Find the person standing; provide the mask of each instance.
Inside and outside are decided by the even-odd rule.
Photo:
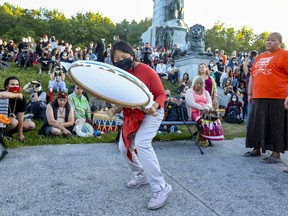
[[[97,56],[97,61],[102,62],[104,62],[105,58],[104,53],[106,49],[105,46],[105,39],[103,38],[100,39],[99,37],[96,47],[95,52]]]
[[[281,34],[277,32],[273,32],[268,37],[265,44],[266,48],[266,52],[258,55],[255,59],[251,68],[248,92],[248,102],[253,104],[246,137],[246,147],[254,149],[250,152],[246,152],[243,156],[248,157],[261,155],[261,148],[263,154],[267,150],[273,151],[271,155],[261,160],[261,162],[268,164],[272,164],[281,162],[280,157],[280,152],[283,153],[288,149],[288,142],[287,138],[288,134],[288,130],[287,121],[288,123],[287,111],[283,105],[287,97],[286,92],[288,88],[288,51],[286,51],[281,48],[282,38]]]
[[[136,61],[134,52],[130,44],[124,41],[119,42],[114,44],[111,53],[111,58],[113,65],[127,71],[142,81],[149,89],[153,96],[155,103],[149,108],[145,108],[144,110],[127,108],[117,107],[116,112],[121,112],[123,109],[123,114],[124,118],[119,143],[119,149],[129,166],[135,177],[126,185],[130,188],[138,188],[143,185],[149,184],[153,193],[152,197],[148,204],[148,209],[157,209],[162,207],[172,190],[171,185],[167,184],[161,171],[160,166],[152,145],[152,141],[155,136],[162,121],[164,113],[164,102],[166,98],[166,94],[160,79],[153,69],[146,64]],[[135,153],[137,149],[137,154]]]
[[[151,68],[152,64],[151,59],[152,59],[151,55],[153,51],[152,52],[152,48],[151,48],[149,43],[146,43],[141,52],[142,53],[142,57],[141,58],[143,62],[144,63],[150,66]]]

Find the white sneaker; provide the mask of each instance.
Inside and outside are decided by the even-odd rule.
[[[166,186],[159,191],[158,192],[154,192],[151,199],[150,200],[148,204],[148,209],[152,210],[160,208],[164,205],[166,200],[168,197],[168,196],[172,191],[172,186],[168,184],[166,184]]]
[[[147,179],[143,176],[139,177],[136,177],[127,183],[127,187],[133,189],[138,188],[143,185],[148,184],[148,183]]]

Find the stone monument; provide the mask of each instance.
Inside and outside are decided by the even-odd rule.
[[[173,46],[173,44],[177,44],[178,48],[186,45],[186,39],[188,31],[188,25],[184,23],[184,0],[154,0],[153,16],[152,21],[152,25],[146,32],[141,35],[141,40],[144,44],[148,42],[152,47],[156,46],[158,49],[165,48],[171,50]]]
[[[198,72],[198,65],[201,63],[207,63],[215,57],[208,55],[205,51],[205,27],[199,24],[196,24],[189,28],[187,24],[185,24],[184,19],[184,0],[154,0],[153,16],[152,20],[152,24],[146,32],[142,34],[140,41],[144,44],[149,42],[152,47],[156,46],[158,50],[164,47],[170,51],[175,43],[178,48],[178,57],[175,63],[179,70],[179,79],[181,79],[184,73],[188,73],[190,78],[193,78]]]

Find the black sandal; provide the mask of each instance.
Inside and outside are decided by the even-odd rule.
[[[254,151],[249,152],[249,151],[245,153],[244,152],[243,157],[256,157],[261,155],[261,153],[259,153],[261,152],[257,153]]]

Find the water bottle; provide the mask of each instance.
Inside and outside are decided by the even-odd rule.
[[[175,126],[174,128],[173,124],[170,128],[170,133],[174,133]]]

